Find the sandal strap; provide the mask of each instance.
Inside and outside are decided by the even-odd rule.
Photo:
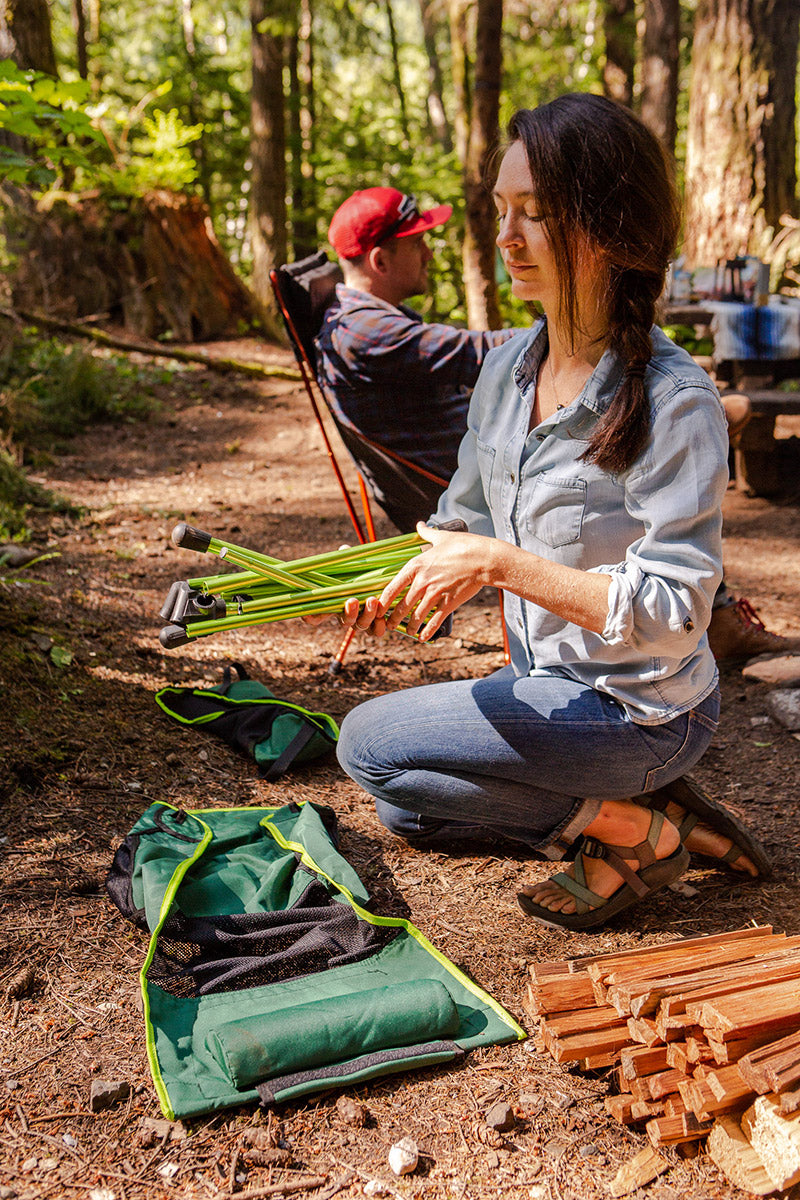
[[[656,810],[666,815],[667,806],[673,802],[682,808],[678,801],[674,801],[667,795],[650,796],[645,793],[641,798],[642,803],[652,811]],[[677,827],[681,842],[685,840],[697,824],[699,819],[695,813],[682,809],[684,815]]]
[[[655,850],[665,819],[659,810],[651,810],[649,827],[646,839],[634,846],[622,846],[601,842],[594,838],[584,838],[579,850],[579,856],[585,853],[587,857],[602,858],[608,862],[638,896],[645,896],[650,889],[640,878],[638,871],[652,865],[657,861]],[[625,860],[634,860],[637,864],[636,868],[631,868]]]
[[[560,872],[553,876],[550,881],[572,896],[576,902],[576,912],[581,915],[586,912],[598,907],[605,903],[606,899],[585,886],[585,877],[582,866],[577,865],[580,860],[576,859],[575,869],[576,873],[580,872],[582,879],[577,879]]]

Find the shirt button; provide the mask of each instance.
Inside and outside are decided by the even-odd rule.
[[[537,439],[540,443],[541,442],[545,440],[545,434],[537,434]]]
[[[686,617],[683,622],[683,628],[686,633],[691,633],[694,628],[694,624],[690,617]]]

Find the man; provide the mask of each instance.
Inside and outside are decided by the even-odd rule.
[[[522,331],[514,329],[486,332],[461,330],[444,324],[425,323],[404,301],[427,290],[431,252],[425,233],[446,223],[452,214],[451,205],[440,205],[421,213],[414,198],[390,187],[375,187],[354,192],[334,213],[328,237],[341,263],[345,281],[336,287],[336,299],[326,312],[317,341],[319,376],[337,413],[366,436],[448,481],[455,470],[471,393],[488,350]],[[747,599],[736,600],[722,583],[715,599],[708,634],[712,651],[719,662],[735,662],[766,653],[785,653],[800,650],[800,639],[782,637],[767,631]],[[741,432],[751,413],[745,396],[733,395],[723,398],[732,441]]]
[[[467,331],[443,324],[426,323],[404,301],[427,290],[431,252],[425,233],[446,223],[452,213],[451,205],[440,205],[421,213],[414,198],[388,186],[355,191],[335,212],[328,237],[341,262],[345,283],[337,285],[336,299],[326,313],[318,339],[319,374],[328,395],[340,415],[368,437],[448,481],[456,468],[458,447],[465,431],[469,398],[487,351],[520,331]]]

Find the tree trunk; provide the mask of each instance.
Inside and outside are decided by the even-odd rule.
[[[459,161],[464,165],[467,157],[471,116],[470,65],[468,27],[470,4],[469,0],[449,0],[449,15],[452,61],[451,70],[456,103],[455,110],[455,143]]]
[[[797,0],[700,0],[696,13],[686,166],[686,226],[685,249],[688,265],[710,265],[721,258],[762,250],[771,229],[776,231],[781,213],[794,206],[796,145],[794,87],[786,87],[786,78],[796,73],[798,45]]]
[[[406,102],[399,62],[399,49],[391,0],[385,0],[385,5],[391,50],[392,68],[394,85],[398,100],[400,112],[401,125],[404,141],[408,144],[410,140]]]
[[[680,30],[680,0],[645,0],[642,69],[641,115],[644,122],[660,140],[670,154],[674,153],[676,140]]]
[[[424,42],[428,63],[428,77],[429,81],[427,103],[428,117],[431,133],[447,155],[453,152],[453,140],[444,105],[444,89],[443,76],[437,48],[437,22],[433,7],[433,0],[420,0],[420,10]]]
[[[298,24],[287,40],[288,46],[290,86],[290,133],[292,204],[291,222],[293,255],[297,261],[318,249],[316,189],[312,163],[314,114],[312,15],[309,0],[302,0],[298,15]]]
[[[269,270],[287,261],[286,162],[285,114],[282,76],[283,64],[283,38],[275,33],[278,22],[282,23],[283,7],[279,0],[250,0],[252,75],[251,104],[251,169],[250,230],[253,266],[252,283],[254,294],[266,313],[277,314],[269,279]]]
[[[502,324],[495,275],[496,250],[494,205],[486,182],[491,156],[496,152],[499,140],[498,115],[502,68],[501,40],[503,7],[502,0],[478,0],[477,19],[474,103],[465,168],[466,226],[463,252],[464,274],[469,326],[476,329],[499,329]]]
[[[83,0],[72,0],[72,16],[76,42],[76,55],[79,76],[83,79],[88,79],[88,67],[86,23]]]
[[[0,0],[0,58],[11,58],[20,69],[32,69],[53,76],[58,75],[47,0]]]
[[[603,69],[603,82],[604,94],[610,98],[630,106],[633,96],[634,70],[636,54],[636,17],[634,0],[605,0],[603,21],[605,37],[605,61]]]
[[[202,100],[200,96],[196,74],[196,50],[194,17],[192,10],[192,0],[178,0],[183,45],[189,84],[188,115],[189,124],[202,126]],[[211,207],[211,186],[205,140],[205,134],[201,133],[200,137],[191,144],[191,151],[197,165],[199,183],[206,204]]]

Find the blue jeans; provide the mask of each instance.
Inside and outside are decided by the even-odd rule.
[[[337,753],[342,769],[376,799],[376,811],[387,828],[415,843],[445,847],[452,841],[509,838],[553,859],[562,858],[585,827],[593,821],[603,800],[629,798],[661,787],[687,772],[704,753],[718,725],[720,701],[718,687],[695,709],[661,725],[636,725],[615,700],[567,677],[542,670],[519,678],[507,666],[485,679],[444,682],[389,694],[364,702],[349,713],[342,724]]]

